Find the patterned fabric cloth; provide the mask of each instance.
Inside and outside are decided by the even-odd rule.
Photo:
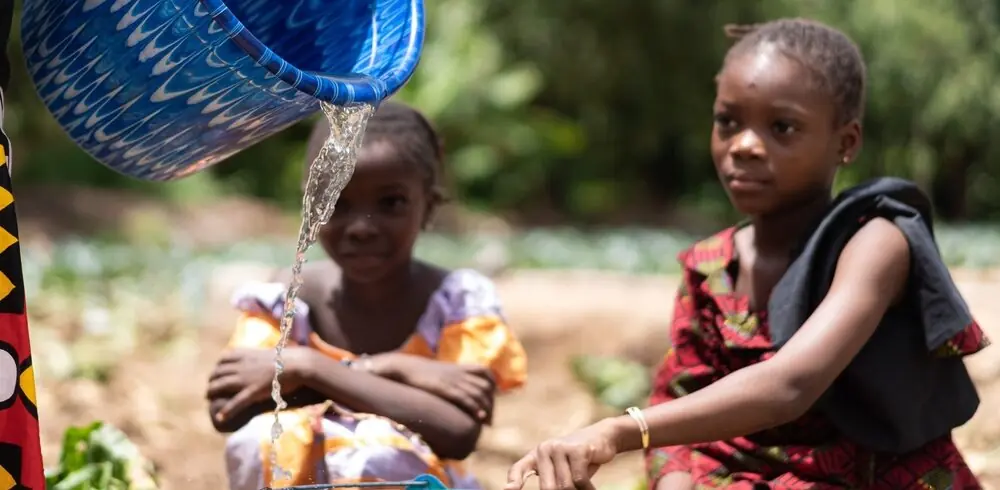
[[[17,223],[10,171],[12,162],[9,141],[0,126],[0,489],[43,489],[45,484],[40,445],[40,438],[33,366],[30,345]],[[0,2],[0,38],[5,43],[13,2]],[[0,65],[0,82],[6,84],[6,55]],[[0,90],[0,122],[2,122],[4,103],[2,90]]]
[[[646,455],[651,489],[665,475],[674,472],[690,473],[697,488],[755,489],[760,488],[806,489],[862,488],[871,490],[922,489],[946,489],[957,490],[981,488],[949,436],[942,437],[911,453],[899,455],[876,454],[846,439],[815,409],[797,421],[749,436],[703,444],[649,449]],[[663,403],[698,390],[741,368],[766,360],[776,352],[768,332],[767,312],[753,313],[748,298],[734,291],[737,259],[733,239],[735,226],[699,243],[679,255],[685,273],[676,300],[671,335],[672,345],[658,370],[650,405]],[[937,355],[964,356],[981,350],[986,344],[983,332],[974,322],[947,343],[953,348],[938,350]]]
[[[227,471],[231,490],[258,490],[266,486],[277,487],[306,484],[406,480],[426,472],[438,477],[450,488],[476,489],[480,486],[459,462],[439,459],[417,434],[390,419],[370,414],[354,413],[332,402],[282,412],[281,421],[284,431],[275,448],[271,447],[270,431],[274,416],[270,413],[257,416],[228,438],[226,450]],[[521,345],[504,321],[492,281],[473,270],[457,270],[448,275],[431,299],[412,336],[400,350],[405,353],[456,363],[485,365],[490,368],[501,392],[518,387],[526,380],[526,356]],[[257,284],[246,285],[234,294],[233,303],[243,313],[230,346],[273,349],[279,339],[278,320],[282,315],[285,289],[282,284]],[[326,343],[313,331],[309,323],[308,305],[298,300],[289,343],[312,346],[336,360],[352,360],[356,355]],[[271,482],[270,453],[276,449],[279,467],[290,473],[290,478]]]

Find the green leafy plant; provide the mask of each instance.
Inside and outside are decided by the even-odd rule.
[[[651,377],[647,368],[641,364],[621,358],[593,356],[576,356],[571,361],[571,368],[577,380],[584,384],[593,396],[602,403],[610,407],[620,410],[633,406],[643,406],[651,388]]]
[[[641,364],[624,358],[580,355],[571,359],[571,369],[576,379],[586,387],[590,394],[603,404],[617,410],[623,410],[632,406],[643,406],[652,386],[652,378],[647,368]],[[649,490],[645,477],[618,482],[612,485],[602,486],[602,490]]]
[[[158,487],[154,476],[152,464],[142,456],[137,447],[118,429],[102,422],[97,421],[85,426],[71,427],[65,432],[58,467],[46,471],[46,487],[52,490],[156,490]]]

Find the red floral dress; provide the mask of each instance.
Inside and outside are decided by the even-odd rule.
[[[696,488],[756,489],[760,488],[811,489],[858,488],[871,490],[928,489],[968,490],[981,488],[949,435],[936,440],[911,453],[900,455],[875,454],[846,439],[819,413],[811,412],[797,421],[745,437],[709,443],[649,449],[646,454],[651,490],[663,475],[674,472],[690,472]],[[699,243],[678,255],[685,272],[677,297],[671,331],[672,345],[658,371],[650,405],[663,403],[705,387],[734,371],[769,358],[775,351],[770,340],[766,313],[752,313],[748,298],[735,293],[733,269],[736,260],[733,237],[735,226]],[[973,323],[935,352],[938,356],[963,356],[977,352],[989,344],[979,326]]]

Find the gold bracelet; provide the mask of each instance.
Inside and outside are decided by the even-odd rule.
[[[632,406],[626,409],[625,414],[632,418],[636,422],[639,427],[642,441],[642,449],[648,449],[650,442],[650,438],[649,427],[641,410],[637,407]]]

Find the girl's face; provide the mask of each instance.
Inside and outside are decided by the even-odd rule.
[[[764,44],[727,61],[718,78],[711,146],[714,163],[719,177],[734,206],[744,215],[759,216],[777,213],[819,198],[828,199],[836,170],[855,156],[861,140],[859,123],[855,120],[839,128],[835,125],[837,114],[834,98],[815,84],[813,75],[800,63],[784,55],[772,44]]]
[[[339,265],[346,278],[359,282],[374,282],[403,267],[407,267],[411,260],[413,247],[427,217],[429,197],[419,167],[415,164],[400,158],[394,147],[386,141],[379,141],[361,148],[353,176],[341,195],[331,219],[320,231],[319,240],[326,253]]]

